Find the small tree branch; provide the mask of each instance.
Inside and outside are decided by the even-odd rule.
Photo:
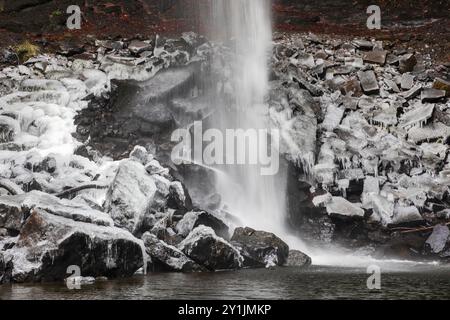
[[[84,185],[65,190],[59,193],[55,194],[56,197],[61,198],[68,198],[71,196],[76,194],[81,191],[89,189],[105,189],[109,187],[107,185],[93,184],[87,184],[85,185]]]

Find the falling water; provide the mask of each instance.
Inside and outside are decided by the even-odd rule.
[[[268,58],[272,48],[272,31],[270,10],[271,4],[269,0],[212,0],[211,19],[210,29],[212,38],[217,41],[229,41],[234,51],[232,60],[231,83],[233,100],[231,104],[227,105],[220,98],[213,102],[217,110],[211,121],[214,127],[222,130],[231,129],[264,129],[268,127],[267,123],[268,107],[265,103],[265,97],[268,91]],[[286,187],[286,177],[284,172],[281,168],[276,175],[266,176],[261,175],[260,165],[239,165],[233,164],[220,167],[226,174],[226,180],[221,175],[217,179],[217,189],[222,198],[226,210],[239,218],[245,225],[282,234],[284,229],[284,222]],[[227,154],[234,151],[226,149]],[[276,145],[275,138],[271,144]]]

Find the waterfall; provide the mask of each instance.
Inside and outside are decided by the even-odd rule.
[[[212,101],[216,111],[210,120],[211,126],[222,131],[225,137],[225,131],[241,129],[248,133],[268,128],[268,107],[265,103],[265,97],[268,92],[268,60],[272,50],[271,2],[267,0],[212,0],[210,15],[210,37],[215,41],[225,41],[232,47],[231,70],[228,75],[231,80],[231,102],[223,103],[224,99],[217,98]],[[282,167],[275,175],[261,175],[261,163],[253,164],[224,164],[219,168],[226,173],[226,178],[222,175],[217,177],[216,186],[226,210],[240,219],[244,225],[272,232],[282,236],[284,232],[286,187],[286,174]],[[277,142],[273,135],[268,134],[266,137],[258,136],[259,140],[257,146],[252,146],[247,142],[248,152],[260,152],[259,148],[267,147],[269,140],[271,147],[276,146]],[[233,157],[235,149],[225,148],[225,157]],[[247,160],[252,156],[248,155]]]

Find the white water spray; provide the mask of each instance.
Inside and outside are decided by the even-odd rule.
[[[223,104],[219,98],[214,103],[218,109],[212,120],[214,126],[222,130],[231,129],[264,129],[268,127],[268,107],[265,103],[265,97],[268,91],[268,58],[272,48],[271,0],[212,0],[212,13],[210,30],[215,41],[231,41],[235,51],[232,63],[231,82],[233,97],[232,106]],[[259,165],[224,165],[220,169],[226,173],[226,179],[218,175],[216,185],[227,211],[237,216],[247,226],[273,232],[282,237],[285,233],[284,226],[285,218],[286,175],[283,169],[273,176],[262,176]],[[227,155],[235,150],[226,150]],[[270,142],[276,144],[275,140]]]

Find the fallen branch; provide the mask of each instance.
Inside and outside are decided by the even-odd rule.
[[[411,233],[424,231],[428,231],[433,230],[436,225],[428,227],[412,228],[398,228],[392,229],[393,231],[400,230],[404,230],[399,232],[403,234],[406,233]],[[450,222],[448,222],[443,225],[447,226],[450,225]]]
[[[71,196],[76,194],[81,191],[89,189],[105,189],[109,187],[107,185],[93,184],[86,184],[88,185],[84,185],[65,190],[57,194],[55,194],[56,197],[61,198],[68,198]]]

